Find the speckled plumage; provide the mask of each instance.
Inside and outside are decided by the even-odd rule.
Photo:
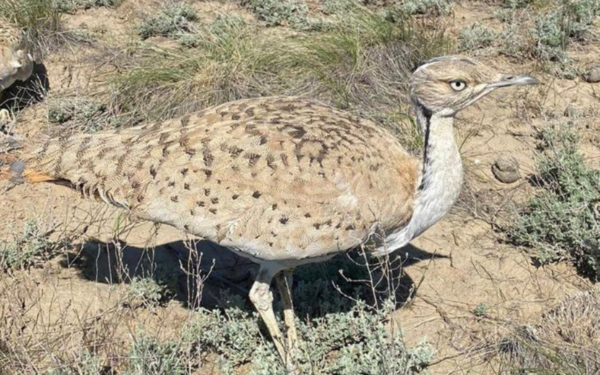
[[[55,139],[27,147],[22,158],[29,169],[56,179],[69,181],[87,195],[96,195],[107,201],[129,209],[141,218],[169,224],[260,259],[284,261],[328,255],[351,248],[361,243],[375,230],[388,231],[406,224],[413,211],[412,199],[417,187],[419,164],[403,150],[392,134],[373,123],[313,101],[290,97],[272,97],[231,102],[180,118],[130,129]]]

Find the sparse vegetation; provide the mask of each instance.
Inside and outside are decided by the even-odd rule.
[[[265,33],[235,17],[219,17],[211,25],[202,26],[179,40],[193,50],[180,51],[148,50],[119,74],[111,78],[113,85],[113,107],[123,113],[133,113],[147,119],[168,118],[192,110],[241,98],[283,94],[309,95],[330,102],[339,107],[362,113],[375,120],[397,128],[400,135],[413,137],[412,124],[405,116],[402,125],[391,123],[411,108],[406,101],[406,80],[412,69],[422,61],[436,55],[445,54],[451,47],[442,30],[422,29],[419,25],[408,22],[396,24],[365,8],[352,6],[324,32],[293,37]],[[407,140],[407,144],[418,144],[418,141]]]
[[[166,289],[164,285],[160,285],[154,278],[150,277],[141,278],[135,277],[129,286],[129,295],[133,300],[146,305],[155,305],[165,298],[166,294]]]
[[[146,119],[162,119],[172,117],[178,114],[239,98],[256,96],[261,92],[278,93],[264,88],[276,77],[277,58],[277,40],[257,35],[257,31],[247,27],[235,17],[235,21],[216,21],[222,26],[202,28],[198,37],[186,36],[183,40],[185,44],[198,47],[192,50],[176,51],[163,51],[155,49],[149,49],[122,72],[110,79],[114,87],[112,96],[113,106],[121,112],[141,116]]]
[[[308,8],[305,2],[301,0],[244,0],[243,4],[257,15],[261,20],[265,21],[268,26],[289,26],[295,29],[302,30],[306,30],[319,29],[322,24],[321,20],[309,17],[308,12]]]
[[[115,7],[121,4],[124,0],[55,0],[57,8],[62,12],[69,13],[76,11],[78,9],[88,9],[96,7]]]
[[[585,41],[589,39],[590,33],[594,22],[600,13],[600,1],[596,0],[577,0],[579,1],[568,2],[566,3],[564,12],[566,13],[566,25],[565,27],[569,36],[570,37],[580,41]]]
[[[567,127],[555,127],[542,130],[540,134],[542,154],[537,164],[538,174],[536,182],[541,192],[533,198],[508,232],[510,241],[517,245],[532,247],[537,250],[541,261],[548,262],[567,257],[571,257],[579,269],[594,279],[600,278],[600,182],[600,171],[587,165],[579,149],[579,138],[575,132]]]
[[[593,24],[600,11],[600,3],[596,0],[560,1],[538,2],[510,0],[506,2],[508,9],[496,10],[496,16],[507,25],[502,35],[502,40],[507,41],[500,47],[504,53],[521,59],[534,58],[560,78],[574,79],[579,73],[576,63],[569,57],[568,50],[575,43],[586,43],[591,39]]]
[[[55,45],[60,38],[61,24],[61,12],[56,2],[49,0],[3,0],[0,4],[0,19],[4,19],[14,24],[23,28],[26,33],[29,43],[35,46],[35,53],[42,55],[49,49],[55,48]]]
[[[513,9],[524,8],[532,4],[534,0],[504,0],[505,4],[508,8]]]
[[[386,375],[415,374],[426,368],[433,358],[434,350],[430,345],[424,343],[412,349],[406,348],[399,326],[388,328],[388,314],[393,311],[393,306],[388,305],[383,309],[372,311],[363,305],[358,305],[348,312],[333,313],[299,324],[302,342],[296,357],[297,364],[301,373],[320,374],[345,374]],[[186,330],[185,342],[197,343],[197,347],[220,354],[220,368],[227,373],[237,366],[244,364],[250,364],[249,374],[286,374],[285,370],[280,362],[272,345],[258,329],[258,316],[235,308],[230,308],[224,312],[216,311],[200,311],[200,315]],[[329,361],[327,357],[332,353],[336,353]]]
[[[568,35],[563,25],[563,13],[555,11],[543,15],[536,19],[536,26],[533,33],[536,43],[535,50],[537,57],[544,61],[553,61],[564,62],[567,58],[565,51],[568,41]]]
[[[83,351],[79,357],[74,361],[61,365],[50,367],[47,372],[47,375],[97,375],[102,374],[105,370],[101,359],[88,351]]]
[[[500,374],[567,374],[590,375],[600,373],[600,351],[597,345],[600,332],[597,328],[597,321],[600,310],[600,290],[595,287],[588,291],[577,294],[568,298],[543,316],[537,324],[531,324],[516,328],[511,334],[503,339],[499,346],[501,357]]]
[[[403,333],[397,323],[388,319],[396,307],[395,288],[389,289],[390,285],[398,285],[400,275],[383,273],[384,264],[375,263],[367,265],[362,254],[357,253],[349,258],[340,256],[328,263],[314,267],[299,267],[297,274],[298,285],[294,288],[297,301],[313,300],[311,304],[298,303],[298,326],[302,340],[295,356],[300,373],[320,375],[346,374],[385,375],[414,374],[424,370],[432,360],[435,353],[434,347],[424,342],[412,348],[407,348],[404,343]],[[267,333],[260,329],[258,314],[248,306],[246,299],[238,296],[225,294],[221,298],[222,309],[211,310],[200,308],[193,317],[182,329],[180,339],[159,343],[155,341],[144,340],[152,350],[136,350],[139,363],[168,365],[172,371],[193,367],[194,359],[212,354],[218,356],[217,365],[222,373],[230,373],[241,366],[246,366],[248,375],[273,374],[286,374],[285,370]],[[397,271],[400,266],[397,260],[386,264]],[[145,367],[148,374],[160,373]],[[377,301],[373,301],[373,295],[377,295]]]
[[[179,351],[177,344],[160,342],[153,338],[147,337],[144,333],[140,333],[135,339],[129,354],[127,369],[123,374],[128,375],[184,375],[188,373],[184,368],[184,359]],[[203,335],[207,333],[200,333]]]
[[[480,22],[477,22],[470,27],[465,28],[461,30],[459,40],[459,50],[466,51],[470,51],[491,46],[493,41],[496,37],[495,33],[486,27]]]
[[[409,0],[394,4],[391,8],[386,11],[389,17],[396,20],[403,19],[408,15],[423,15],[442,16],[449,15],[452,11],[452,4],[445,0]]]
[[[487,316],[488,308],[487,304],[483,303],[479,303],[473,311],[474,315],[477,317],[484,317],[486,314]]]
[[[138,28],[138,33],[143,40],[154,36],[161,36],[176,37],[183,33],[191,32],[193,28],[193,22],[198,21],[198,16],[193,8],[184,3],[179,4],[169,4],[162,9],[158,15],[146,19]]]
[[[4,270],[9,269],[24,269],[42,263],[50,257],[55,249],[55,245],[47,239],[48,234],[41,229],[36,221],[29,220],[24,223],[22,231],[13,234],[13,240],[9,242],[0,243],[0,269]]]
[[[87,133],[92,133],[105,129],[118,127],[122,124],[118,118],[110,114],[105,104],[96,101],[92,99],[81,96],[75,97],[66,97],[50,98],[49,103],[47,116],[50,123],[73,129]]]

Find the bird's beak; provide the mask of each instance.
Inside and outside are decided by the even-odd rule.
[[[496,82],[494,82],[487,85],[490,88],[495,88],[513,86],[536,85],[540,84],[540,81],[535,78],[525,75],[504,75]]]

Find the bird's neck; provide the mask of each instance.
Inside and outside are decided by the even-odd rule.
[[[377,249],[377,252],[389,253],[406,244],[429,228],[443,217],[450,209],[458,198],[463,182],[463,169],[459,150],[454,137],[453,122],[453,117],[443,117],[432,113],[418,103],[414,103],[417,122],[421,129],[424,137],[424,148],[423,167],[420,182],[416,194],[414,212],[408,225],[398,231],[389,234],[385,240],[385,245]]]

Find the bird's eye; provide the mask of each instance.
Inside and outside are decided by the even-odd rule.
[[[456,91],[460,91],[464,90],[467,86],[466,82],[462,80],[452,80],[454,81],[450,81],[449,83],[452,89]]]

